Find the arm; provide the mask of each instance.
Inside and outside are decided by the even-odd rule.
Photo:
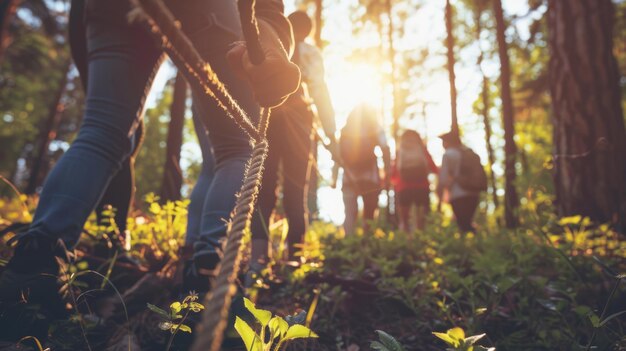
[[[444,189],[448,189],[452,186],[454,179],[452,170],[455,169],[455,163],[453,158],[448,154],[444,154],[440,171],[439,176],[437,188],[437,193],[440,197]]]
[[[391,160],[390,151],[389,147],[387,143],[386,137],[382,128],[379,128],[379,135],[378,139],[379,139],[378,143],[380,148],[381,148],[385,174],[385,189],[389,189],[391,170]]]
[[[274,0],[258,0],[255,9],[257,14],[259,31],[259,37],[265,57],[263,63],[256,65],[252,64],[248,55],[245,43],[241,42],[236,43],[227,54],[227,58],[231,67],[236,74],[249,82],[260,105],[266,107],[273,107],[282,104],[290,94],[296,91],[300,82],[300,70],[289,59],[293,46],[293,40],[289,23],[282,13],[284,9],[282,1]]]
[[[336,130],[335,115],[326,83],[324,77],[325,72],[323,60],[321,53],[317,48],[305,44],[307,47],[307,57],[303,59],[301,69],[303,73],[303,79],[307,85],[308,90],[316,107],[322,126],[327,137],[334,143]]]
[[[428,165],[429,169],[430,169],[431,173],[435,173],[435,174],[439,173],[439,169],[437,165],[435,163],[433,159],[431,154],[429,153],[428,149],[424,147],[424,149]]]
[[[294,43],[290,24],[284,14],[284,5],[282,0],[257,0],[255,4],[255,10],[258,20],[266,22],[271,26],[278,36],[282,44],[289,56],[293,53]]]

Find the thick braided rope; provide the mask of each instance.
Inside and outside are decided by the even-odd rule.
[[[257,130],[247,116],[246,112],[242,109],[228,92],[211,67],[209,63],[203,60],[189,39],[180,29],[175,18],[161,0],[134,0],[136,7],[129,14],[129,20],[141,19],[147,21],[152,32],[162,44],[178,68],[182,70],[190,84],[215,100],[220,107],[256,142],[262,139]]]
[[[245,230],[249,225],[263,173],[263,166],[267,153],[268,146],[265,136],[270,116],[270,109],[265,109],[262,114],[258,129],[253,126],[243,111],[230,96],[208,64],[204,63],[190,42],[175,24],[175,19],[160,0],[136,0],[138,7],[129,16],[138,17],[148,21],[154,34],[159,37],[173,55],[172,59],[179,68],[184,67],[191,85],[203,87],[206,93],[218,101],[219,105],[256,141],[252,156],[247,165],[242,187],[238,196],[227,233],[223,257],[211,292],[205,299],[206,308],[202,317],[202,321],[198,327],[197,337],[192,347],[192,351],[218,351],[221,345],[228,318],[232,297],[236,291],[235,283],[239,269],[243,248],[243,238]]]
[[[211,291],[205,301],[206,308],[203,314],[202,322],[198,329],[198,334],[191,349],[193,351],[219,350],[227,323],[232,297],[236,291],[236,281],[243,250],[243,239],[245,230],[249,225],[262,178],[263,172],[263,167],[267,154],[268,145],[266,139],[256,144],[247,168],[244,183],[237,199],[231,223],[228,230],[224,253],[216,278]],[[261,130],[264,136],[271,110],[267,109],[263,112],[260,123]]]

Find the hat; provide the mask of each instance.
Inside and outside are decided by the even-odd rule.
[[[459,142],[459,144],[461,140],[460,139],[459,132],[455,130],[452,130],[448,132],[440,135],[438,136],[442,141],[455,142]]]

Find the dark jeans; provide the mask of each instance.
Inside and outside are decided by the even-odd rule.
[[[104,191],[134,148],[134,134],[141,118],[145,97],[164,53],[140,25],[129,25],[125,19],[130,6],[126,0],[87,0],[85,13],[88,59],[88,76],[85,115],[78,136],[68,151],[61,159],[46,180],[31,229],[33,233],[62,238],[70,248],[77,243],[84,222],[101,198]],[[206,100],[202,94],[196,94],[197,109],[206,119],[206,124],[210,133],[215,157],[215,175],[208,189],[201,226],[202,240],[216,247],[226,230],[226,221],[234,205],[236,193],[241,185],[246,162],[252,153],[248,136],[212,101]],[[208,60],[220,78],[228,87],[235,98],[254,120],[258,119],[258,108],[246,83],[235,78],[228,68],[225,55],[231,43],[241,37],[235,2],[227,0],[188,0],[182,5],[177,1],[171,2],[179,6],[172,8],[203,57]]]
[[[466,196],[459,198],[455,199],[450,202],[458,225],[461,230],[465,232],[474,231],[473,223],[473,217],[475,213],[479,203],[479,196]]]
[[[188,218],[185,242],[186,245],[191,245],[198,240],[200,236],[203,214],[205,211],[205,204],[209,203],[209,190],[215,174],[215,160],[207,129],[201,121],[200,115],[196,108],[193,108],[193,121],[201,151],[202,157],[202,168],[192,192],[190,196],[190,202],[188,206]]]
[[[308,190],[308,180],[311,146],[312,124],[313,116],[306,106],[284,106],[276,110],[272,115],[268,129],[268,136],[269,150],[257,203],[257,208],[252,217],[251,230],[253,239],[268,239],[268,231],[269,221],[277,201],[277,188],[279,177],[279,165],[282,165],[283,195],[283,206],[289,227],[287,238],[290,258],[292,258],[296,250],[293,245],[302,243],[308,222],[307,218],[306,197]]]

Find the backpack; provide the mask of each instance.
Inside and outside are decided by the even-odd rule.
[[[359,169],[368,168],[372,163],[376,164],[376,157],[374,153],[374,150],[378,142],[376,134],[370,133],[364,135],[356,131],[348,129],[346,125],[342,130],[339,142],[339,149],[340,155],[345,166],[354,169]]]
[[[456,182],[465,190],[473,192],[481,192],[487,190],[487,176],[483,166],[481,163],[480,158],[473,150],[467,147],[460,148],[461,156],[459,171],[456,177]]]
[[[423,146],[418,142],[401,142],[398,152],[397,161],[397,168],[401,179],[406,182],[421,180],[428,177],[428,164]]]

